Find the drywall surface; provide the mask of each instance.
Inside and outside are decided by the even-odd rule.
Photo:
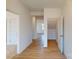
[[[59,18],[61,15],[61,9],[59,8],[44,8],[44,47],[47,47],[48,44],[47,43],[48,40],[47,33],[48,35],[47,30],[48,32],[47,26],[47,22],[49,19],[50,18]]]
[[[32,21],[30,15],[29,9],[24,6],[20,1],[21,0],[7,0],[6,3],[7,1],[6,5],[7,4],[6,8],[7,6],[7,10],[8,10],[15,13],[19,15],[19,35],[18,46],[16,46],[20,49],[18,49],[18,53],[20,53],[26,48],[30,45],[28,44],[31,44],[32,40]]]
[[[64,52],[67,58],[68,59],[72,59],[72,1],[70,0],[66,0],[66,2],[63,13],[64,17]]]
[[[36,17],[34,16],[32,16],[32,39],[37,39],[36,27]]]
[[[61,16],[61,9],[59,8],[44,8],[44,16],[48,18],[57,18]]]

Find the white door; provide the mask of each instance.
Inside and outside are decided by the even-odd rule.
[[[11,12],[7,11],[6,15],[7,23],[7,45],[16,45],[17,47],[17,52],[19,48],[19,15],[16,14]]]
[[[62,16],[58,21],[58,47],[61,53],[65,52],[64,51],[64,20]]]

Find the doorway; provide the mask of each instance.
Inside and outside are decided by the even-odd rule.
[[[8,11],[6,13],[7,16],[6,17],[7,25],[6,23],[7,27],[7,32],[6,30],[7,34],[7,36],[6,40],[7,38],[6,42],[7,40],[6,44],[7,42],[6,46],[8,47],[6,49],[7,53],[6,51],[7,59],[10,59],[14,56],[20,51],[18,51],[19,47],[18,49],[19,42],[18,44],[19,40],[19,16],[16,14],[12,12]]]
[[[42,36],[44,33],[44,16],[32,16],[32,40],[38,41],[39,45],[41,45],[41,47],[43,47],[43,43]]]
[[[47,36],[48,42],[51,41],[52,43],[52,44],[54,43],[52,42],[57,40],[57,19],[55,18],[48,18],[47,23]],[[48,46],[49,46],[49,45],[48,44]]]
[[[60,52],[63,53],[64,51],[64,23],[63,25],[64,21],[63,23],[63,17],[58,17],[60,18],[48,18],[47,23],[47,37],[48,41],[55,41],[56,42]],[[53,43],[52,42],[52,44],[53,44]],[[48,46],[49,46],[49,45],[48,44]]]

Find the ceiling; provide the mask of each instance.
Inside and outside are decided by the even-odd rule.
[[[21,0],[26,6],[30,8],[30,10],[43,10],[45,8],[59,8],[63,7],[64,1],[65,0]]]

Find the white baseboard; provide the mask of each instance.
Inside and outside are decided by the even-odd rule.
[[[68,59],[72,59],[72,57],[70,53],[69,54],[65,53],[66,58]]]
[[[32,42],[32,40],[28,43],[30,44],[27,44],[25,48],[21,49],[22,50],[17,49],[17,54],[19,54],[23,52]]]
[[[56,40],[56,38],[53,39],[49,38],[47,39],[50,40]]]
[[[48,46],[46,45],[42,46],[45,48]]]

